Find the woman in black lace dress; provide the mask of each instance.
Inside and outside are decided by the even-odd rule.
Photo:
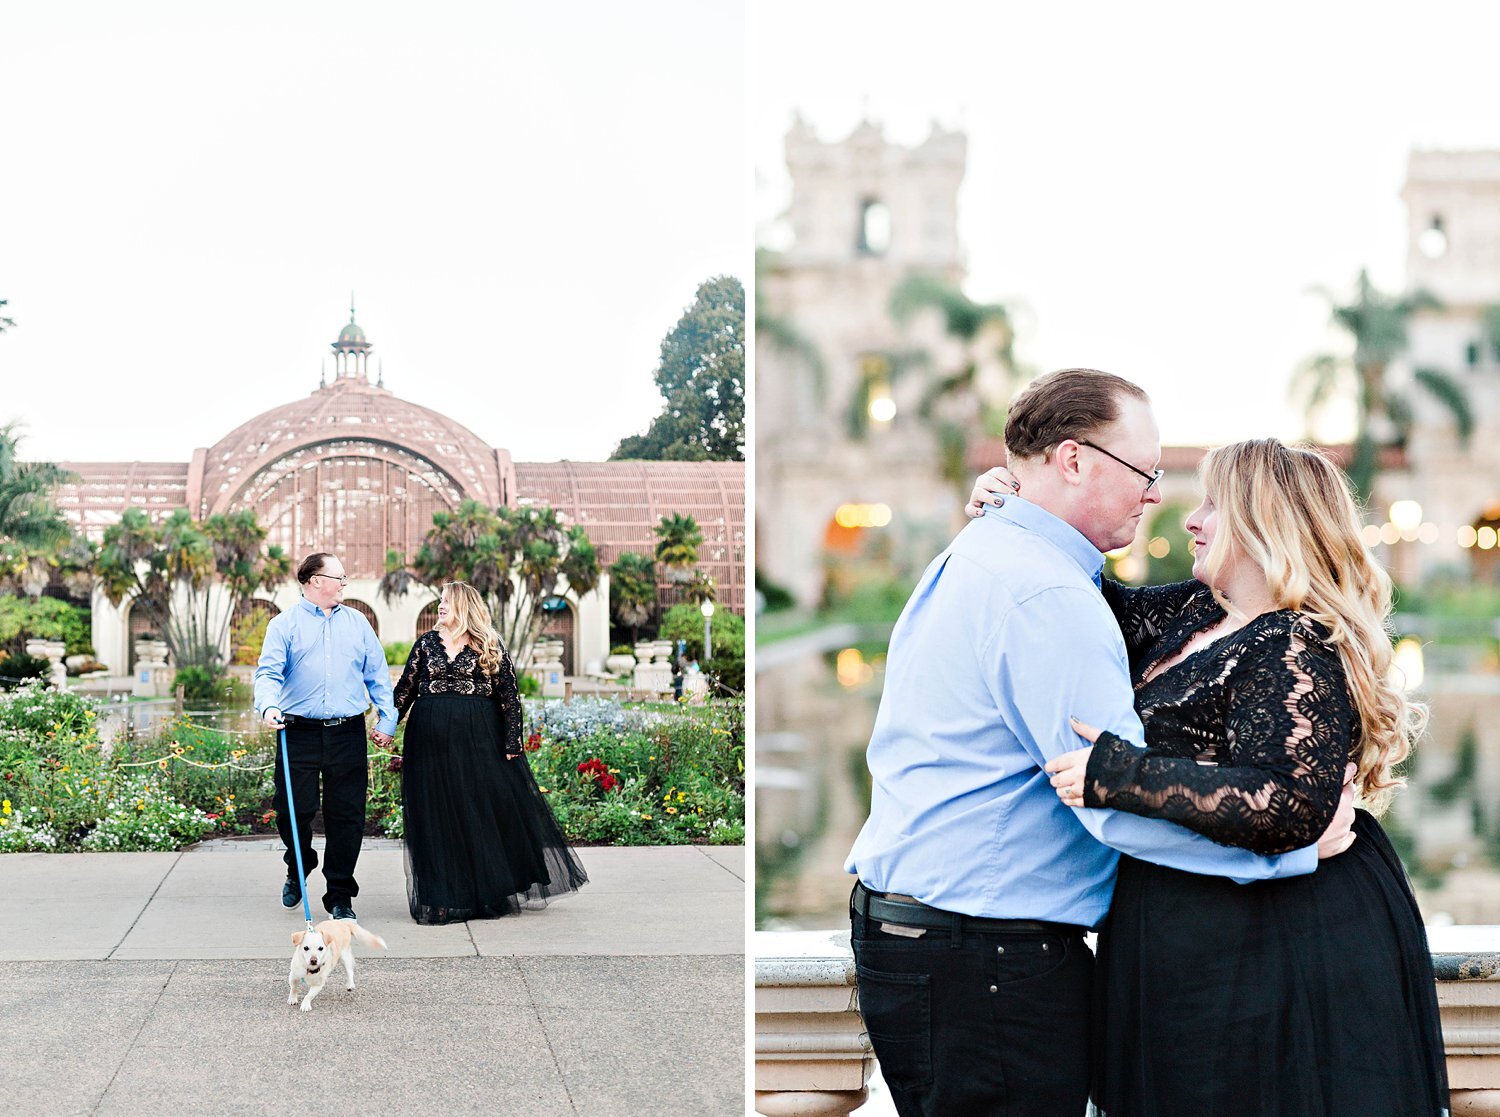
[[[443,585],[438,626],[416,640],[394,694],[399,716],[408,718],[403,747],[402,794],[409,910],[417,923],[434,924],[507,915],[577,889],[588,879],[534,781],[522,748],[522,709],[514,666],[499,642],[480,594],[464,582]]]
[[[1424,714],[1386,680],[1392,653],[1384,625],[1391,603],[1391,583],[1361,542],[1359,517],[1340,473],[1320,455],[1266,440],[1226,446],[1204,460],[1205,502],[1186,521],[1196,543],[1194,582],[1137,590],[1112,585],[1106,590],[1126,638],[1147,749],[1083,725],[1079,732],[1097,743],[1048,764],[1063,802],[1169,819],[1221,842],[1273,854],[1313,844],[1333,817],[1348,764],[1364,802],[1378,810],[1398,783],[1391,773],[1420,729]],[[1403,868],[1372,812],[1359,810],[1351,847],[1307,876],[1243,885],[1121,857],[1114,900],[1098,946],[1091,1093],[1103,1117],[1433,1117],[1447,1111],[1448,1093],[1433,974],[1421,917]]]

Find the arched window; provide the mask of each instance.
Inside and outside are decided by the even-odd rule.
[[[438,600],[432,600],[422,609],[418,616],[414,638],[419,637],[437,626],[439,604]]]
[[[365,616],[378,638],[380,632],[379,624],[376,614],[370,605],[358,599],[347,598],[341,603],[346,607],[351,608]]]
[[[132,674],[138,660],[136,649],[137,641],[141,639],[165,640],[165,635],[161,630],[161,624],[156,614],[154,599],[140,598],[132,601],[129,616],[128,632],[129,636],[129,663]]]
[[[565,675],[576,674],[574,648],[575,621],[572,605],[562,598],[553,596],[543,606],[546,619],[540,635],[544,639],[561,640],[563,645],[561,660]]]
[[[889,208],[877,199],[867,198],[861,203],[857,251],[859,255],[874,256],[883,256],[889,249],[891,237],[891,221]]]

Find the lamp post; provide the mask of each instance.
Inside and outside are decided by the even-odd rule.
[[[705,665],[712,655],[711,648],[711,621],[714,611],[714,603],[709,600],[704,600],[700,606],[704,619],[704,655]]]

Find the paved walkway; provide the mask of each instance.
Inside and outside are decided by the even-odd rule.
[[[307,1015],[285,1004],[290,935],[304,925],[301,909],[283,910],[278,899],[283,868],[275,842],[209,842],[184,853],[0,855],[0,1111],[33,1114],[301,1114],[361,1108],[371,1112],[706,1117],[744,1113],[745,859],[743,847],[582,848],[578,853],[592,880],[579,894],[517,917],[438,927],[417,927],[407,915],[400,844],[368,840],[359,862],[359,922],[387,940],[390,952],[361,952],[356,993],[344,992],[341,969]],[[321,875],[314,871],[310,891],[321,894]]]

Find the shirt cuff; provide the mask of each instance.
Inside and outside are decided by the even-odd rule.
[[[397,724],[396,718],[387,718],[382,716],[377,718],[376,731],[392,737],[395,735]]]
[[[1314,844],[1280,855],[1276,879],[1314,873],[1318,867],[1318,845]]]

